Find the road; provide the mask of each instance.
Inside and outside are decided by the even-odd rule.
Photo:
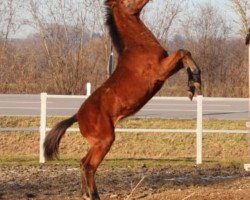
[[[189,101],[188,98],[176,98],[178,99],[170,98],[155,98],[148,102],[135,116],[146,117],[153,117],[176,118],[196,118],[196,101]],[[248,99],[237,99],[229,98],[231,99],[215,98],[204,98],[203,105],[203,118],[230,119],[248,119]],[[0,95],[0,116],[40,116],[40,95]],[[78,109],[84,100],[84,98],[73,99],[49,98],[47,100],[47,116],[68,116],[72,115],[77,112]]]

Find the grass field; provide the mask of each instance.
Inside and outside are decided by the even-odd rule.
[[[195,161],[196,138],[194,133],[174,133],[170,134],[152,133],[117,133],[115,142],[105,160],[104,165],[111,166],[136,166],[145,165],[149,166],[178,165],[193,165]],[[236,165],[240,165],[250,159],[249,144],[250,140],[248,135],[244,134],[218,134],[204,134],[203,139],[203,156],[205,164]],[[2,132],[0,135],[0,151],[1,157],[0,159],[1,165],[20,165],[21,163],[31,165],[37,164],[39,149],[39,132],[17,132],[19,133]],[[53,161],[52,164],[63,164],[78,165],[78,161],[87,153],[88,146],[86,142],[79,133],[72,132],[66,134],[61,143],[60,148],[60,155],[61,161]],[[178,129],[195,129],[196,125],[196,120],[166,119],[146,119],[130,118],[118,124],[118,128],[155,128]],[[11,127],[35,128],[39,127],[39,118],[35,117],[0,117],[0,128]],[[245,121],[215,120],[204,120],[204,129],[246,130]],[[63,118],[48,118],[47,126],[51,127]]]

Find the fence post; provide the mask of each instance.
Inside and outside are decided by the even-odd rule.
[[[250,122],[246,122],[246,127],[248,128],[249,132],[247,135],[248,135],[248,141],[249,139],[248,144],[248,151],[250,154]],[[250,172],[250,162],[246,164],[244,164],[244,169],[249,172]],[[250,52],[250,49],[249,50]]]
[[[249,83],[248,88],[248,102],[249,100],[248,105],[248,115],[250,118],[250,44],[248,44],[248,83],[249,81],[248,85]]]
[[[40,99],[41,97],[41,102],[40,119],[40,146],[39,159],[39,163],[45,163],[44,150],[43,144],[45,140],[46,134],[46,109],[47,97],[47,93],[41,93]]]
[[[197,120],[196,137],[196,163],[197,165],[202,164],[202,126],[203,128],[202,123],[202,111],[203,113],[202,109],[203,97],[202,95],[198,95],[197,98]]]
[[[86,95],[89,96],[90,96],[91,92],[91,83],[88,82],[86,85]]]

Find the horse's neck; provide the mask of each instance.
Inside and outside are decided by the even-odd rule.
[[[143,45],[148,45],[153,46],[151,45],[156,45],[158,46],[159,44],[157,40],[150,30],[148,29],[140,19],[139,16],[133,16],[124,14],[121,10],[117,9],[115,9],[114,11],[113,9],[113,14],[117,28],[119,33],[120,39],[124,48],[128,48],[132,46]]]

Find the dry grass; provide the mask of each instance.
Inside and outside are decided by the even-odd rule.
[[[150,133],[117,133],[115,142],[107,158],[113,160],[133,159],[146,160],[161,160],[192,161],[195,159],[195,134],[189,133],[168,134]],[[245,134],[239,134],[204,134],[203,141],[203,156],[206,161],[240,161],[248,160],[250,157],[248,150],[249,137]],[[0,153],[2,156],[1,162],[3,163],[14,158],[36,157],[39,153],[39,134],[38,133],[0,133]],[[167,128],[172,129],[176,128],[187,129],[191,129],[195,128],[195,120],[189,120],[144,119],[131,119],[121,122],[117,127],[128,128]],[[60,147],[60,154],[63,159],[80,159],[86,153],[88,146],[86,142],[79,133],[67,133],[62,140]],[[39,118],[0,117],[1,127],[39,127]],[[204,120],[204,127],[207,129],[245,129],[245,121]],[[62,118],[49,118],[48,123],[50,127],[58,121]]]
[[[120,122],[117,126],[117,128],[152,128],[181,129],[195,129],[196,125],[196,121],[193,119],[173,119],[153,118],[128,118]],[[246,121],[242,120],[224,120],[208,119],[203,120],[203,125],[204,129],[215,129],[244,130],[246,129]],[[0,127],[4,128],[5,127],[25,127],[29,128],[34,127],[39,127],[40,119],[39,117],[0,117]],[[52,127],[56,123],[63,119],[63,117],[48,117],[47,120],[47,126]],[[77,127],[77,125],[74,126]]]

